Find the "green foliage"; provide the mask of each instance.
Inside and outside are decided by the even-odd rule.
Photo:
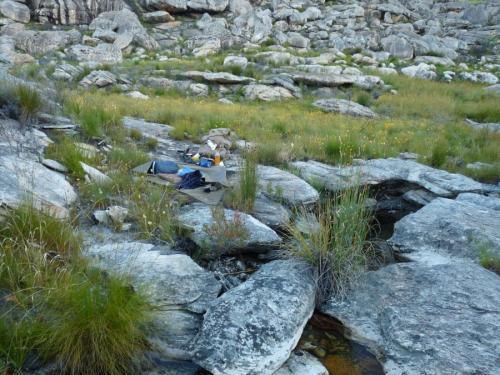
[[[435,167],[439,167],[443,166],[446,162],[447,157],[448,153],[448,146],[446,140],[442,139],[441,139],[433,146],[432,151],[430,158],[430,165],[434,166]]]
[[[370,94],[366,92],[362,91],[357,94],[354,101],[361,105],[366,106],[370,106],[372,102],[372,98]]]
[[[487,246],[483,245],[484,246],[480,246],[479,255],[479,259],[481,266],[492,271],[498,273],[496,274],[500,274],[500,257],[493,254],[492,252]]]
[[[317,284],[317,302],[322,303],[333,295],[341,298],[345,296],[348,290],[366,268],[370,255],[370,247],[367,242],[372,216],[366,205],[367,191],[359,188],[351,188],[321,202],[315,220],[307,230],[290,224],[291,244],[288,251],[291,256],[306,261],[314,268]]]
[[[46,150],[46,157],[60,162],[67,168],[72,177],[76,179],[82,179],[85,174],[80,162],[89,162],[88,158],[85,157],[82,151],[71,138],[65,137],[58,142],[55,142],[49,145]]]
[[[150,159],[148,155],[142,151],[133,146],[129,146],[125,149],[120,147],[114,147],[108,154],[109,162],[111,166],[115,169],[119,169],[127,171],[142,164],[146,162]]]
[[[43,102],[41,97],[38,91],[30,86],[24,85],[18,85],[15,91],[16,99],[20,109],[20,117],[19,119],[22,124],[28,124],[34,120],[43,106]]]
[[[136,141],[141,141],[143,137],[143,135],[141,131],[136,129],[131,129],[129,134],[130,138]]]
[[[244,159],[240,169],[239,182],[235,190],[231,192],[228,204],[231,208],[247,212],[251,212],[254,206],[257,193],[257,184],[258,180],[257,173],[257,166],[255,154],[252,152],[245,152]]]

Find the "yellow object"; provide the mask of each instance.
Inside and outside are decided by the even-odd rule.
[[[192,157],[192,161],[194,162],[198,162],[200,158],[200,154],[198,153],[196,154]]]
[[[221,157],[219,153],[220,152],[216,152],[215,156],[214,157],[214,165],[217,166],[219,165],[221,161]]]

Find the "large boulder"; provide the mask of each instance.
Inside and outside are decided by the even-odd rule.
[[[415,184],[429,191],[438,196],[447,197],[452,197],[464,192],[477,192],[488,191],[490,187],[459,174],[455,174],[433,168],[414,161],[397,158],[389,158],[385,159],[358,160],[355,165],[344,167],[337,167],[314,161],[299,161],[291,163],[292,167],[296,168],[300,175],[307,180],[311,180],[321,184],[327,189],[333,191],[339,191],[354,186],[377,185],[389,182],[405,182],[409,184]]]
[[[399,36],[393,35],[389,36],[380,40],[384,50],[385,51],[389,52],[391,56],[403,59],[409,59],[413,58],[414,51],[412,45],[404,38]]]
[[[12,20],[17,22],[28,23],[30,20],[30,10],[28,6],[19,2],[14,1],[10,0],[4,0],[0,2],[0,15],[3,15],[8,18]]]
[[[315,301],[315,286],[310,269],[304,264],[289,260],[279,260],[264,265],[245,282],[225,293],[214,302],[205,315],[201,330],[193,345],[194,361],[215,375],[248,375],[252,374],[269,375],[278,370],[289,357],[291,352],[298,342],[305,326],[314,311]]]
[[[16,155],[0,155],[0,192],[0,206],[6,206],[12,208],[17,207],[25,201],[31,201],[34,206],[50,214],[55,217],[64,218],[69,216],[68,206],[76,200],[77,195],[74,189],[62,175],[47,168],[38,162],[28,159],[22,158]]]
[[[314,102],[313,105],[318,108],[325,112],[330,112],[359,117],[375,118],[377,114],[367,107],[352,101],[341,99],[329,98],[331,99],[320,99]]]
[[[462,193],[454,200],[443,198],[437,198],[418,211],[405,217],[396,223],[393,235],[389,241],[398,251],[404,253],[409,259],[431,262],[439,262],[462,258],[478,261],[482,251],[489,251],[492,255],[500,258],[500,198],[488,197],[471,193]]]
[[[244,13],[234,19],[231,30],[234,35],[252,43],[261,43],[268,39],[272,31],[272,19],[270,9],[259,9],[257,10],[252,10]]]
[[[150,50],[158,48],[158,44],[155,39],[150,36],[145,28],[143,27],[136,14],[126,8],[119,11],[113,11],[101,13],[98,17],[93,20],[89,27],[90,30],[94,30],[94,36],[101,34],[111,33],[116,33],[116,39],[113,40],[115,44],[119,44],[126,39],[145,49]],[[123,49],[129,45],[125,43],[122,45],[117,45],[121,49]]]
[[[292,207],[308,205],[316,203],[319,199],[319,194],[310,184],[293,174],[282,170],[276,167],[259,165],[257,169],[258,183],[259,190],[265,195],[274,200],[282,202]]]
[[[347,328],[345,332],[355,341],[367,345],[383,364],[386,375],[451,374],[498,374],[500,353],[500,303],[500,277],[470,262],[429,265],[412,262],[394,264],[368,273],[351,294],[343,301],[332,299],[321,308],[323,312],[341,321]]]
[[[209,83],[230,84],[243,84],[250,83],[256,80],[250,77],[238,76],[230,73],[224,72],[210,72],[192,71],[188,71],[181,74],[182,77],[197,81],[205,82]]]
[[[224,238],[225,245],[223,249],[218,249],[224,252],[231,252],[237,250],[260,251],[279,246],[282,241],[275,231],[248,214],[234,211],[228,209],[224,209],[224,216],[227,223],[241,225],[241,230],[245,232],[244,238]],[[222,238],[214,238],[209,228],[219,228],[221,236],[225,231],[224,223],[216,222],[214,215],[213,208],[200,203],[197,203],[184,207],[179,216],[180,223],[187,228],[192,230],[191,237],[194,242],[199,246],[208,250],[217,247],[217,242],[223,240]]]
[[[105,64],[114,64],[121,63],[123,58],[121,49],[112,44],[102,43],[95,47],[78,44],[68,48],[68,57],[87,64],[93,66]]]
[[[287,89],[283,87],[277,86],[271,86],[260,84],[251,84],[244,87],[245,99],[253,100],[272,101],[278,101],[293,98],[293,94]]]
[[[172,13],[183,13],[188,11],[201,12],[223,12],[227,7],[230,0],[142,0],[141,2],[142,6],[149,10],[165,10]]]

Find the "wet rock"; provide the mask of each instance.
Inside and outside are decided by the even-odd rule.
[[[369,108],[354,102],[348,100],[331,98],[329,99],[321,99],[314,102],[312,106],[319,108],[325,112],[331,112],[343,114],[352,116],[373,118],[378,115]]]
[[[283,87],[275,86],[271,86],[259,84],[251,84],[244,87],[245,98],[251,100],[257,100],[255,99],[266,101],[276,101],[293,98],[293,94],[287,89]]]
[[[0,205],[14,208],[29,198],[33,201],[34,206],[58,218],[64,218],[69,216],[68,206],[76,200],[77,195],[74,189],[66,180],[63,175],[46,168],[40,163],[13,155],[0,155],[0,192]]]
[[[488,197],[476,194],[466,193],[459,195],[456,200],[437,198],[418,211],[405,217],[395,224],[394,233],[389,241],[396,249],[410,259],[432,263],[439,262],[446,262],[452,259],[470,259],[478,261],[482,251],[489,251],[495,256],[500,257],[500,234],[498,230],[500,226],[500,198]]]
[[[387,158],[389,159],[357,160],[355,165],[344,167],[336,167],[314,161],[303,162],[299,161],[291,163],[291,166],[297,169],[301,176],[307,180],[314,180],[321,184],[327,189],[333,191],[339,191],[355,185],[377,185],[392,181],[401,181],[418,185],[439,196],[446,197],[452,197],[464,192],[479,192],[488,191],[489,187],[460,174],[455,174],[433,168],[416,162],[412,160],[405,160],[397,158]]]
[[[27,5],[15,1],[9,0],[4,0],[0,2],[0,14],[2,14],[6,17],[11,19],[17,22],[28,23],[30,20],[30,10]]]
[[[497,372],[500,343],[500,301],[497,297],[500,292],[500,277],[472,263],[456,263],[429,265],[411,262],[394,264],[366,274],[359,286],[343,301],[333,299],[320,308],[323,312],[341,321],[346,327],[350,338],[368,346],[383,364],[385,373],[389,375],[412,374],[459,374],[471,373],[493,374]]]
[[[310,185],[305,181],[293,174],[282,170],[276,167],[259,165],[257,169],[258,183],[258,187],[260,192],[274,200],[284,203],[292,207],[314,204],[319,200],[319,193]]]
[[[227,209],[224,209],[225,219],[232,224],[236,219],[240,221],[242,226],[246,232],[247,238],[227,239],[227,245],[223,252],[230,252],[237,250],[260,251],[276,247],[281,243],[281,239],[273,230],[250,215]],[[186,227],[192,230],[191,239],[199,246],[203,248],[214,248],[216,239],[211,237],[207,232],[207,228],[211,228],[224,224],[215,222],[211,207],[199,203],[195,203],[183,208],[179,216],[180,223]]]
[[[251,374],[270,375],[279,369],[286,361],[299,340],[303,330],[314,309],[315,286],[309,268],[300,262],[280,260],[271,262],[263,266],[244,283],[230,290],[217,299],[210,307],[205,315],[201,331],[193,344],[194,362],[216,375],[238,375]]]

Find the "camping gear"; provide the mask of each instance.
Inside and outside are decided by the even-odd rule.
[[[204,185],[204,180],[200,171],[199,170],[195,170],[195,171],[186,174],[182,176],[182,179],[180,183],[178,183],[177,188],[180,189],[192,189],[197,188]]]
[[[214,158],[214,164],[215,166],[219,166],[221,162],[221,157],[219,152],[216,152]]]
[[[173,174],[177,173],[178,169],[179,169],[177,163],[173,162],[174,161],[162,160],[153,160],[148,171],[149,174]]]
[[[194,169],[193,169],[189,167],[182,167],[177,173],[178,176],[182,177],[187,174],[190,173],[194,172]]]
[[[200,167],[208,168],[212,167],[213,163],[212,159],[206,158],[201,158],[200,162],[199,163]]]

